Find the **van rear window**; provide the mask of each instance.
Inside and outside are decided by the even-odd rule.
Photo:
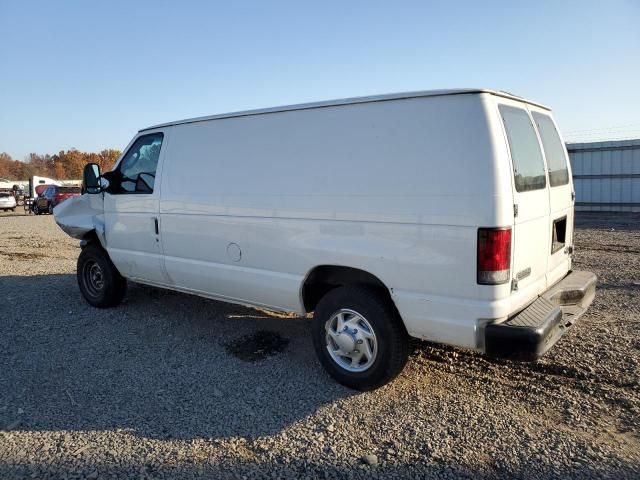
[[[551,187],[559,186],[568,184],[569,180],[568,168],[567,167],[565,149],[561,141],[554,124],[549,116],[534,111],[533,117],[538,129],[542,142],[549,171],[549,182]]]
[[[515,187],[518,192],[525,192],[545,188],[546,184],[544,162],[536,134],[528,113],[522,109],[500,104],[499,109],[504,123],[510,148],[514,171]]]

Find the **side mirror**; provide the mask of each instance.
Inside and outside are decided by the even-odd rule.
[[[89,163],[84,167],[83,176],[83,182],[84,190],[89,194],[95,194],[100,193],[102,189],[100,181],[101,176],[100,169],[98,165],[94,163]]]

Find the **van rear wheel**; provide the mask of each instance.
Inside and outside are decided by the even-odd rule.
[[[364,391],[379,388],[394,379],[402,370],[408,358],[408,336],[402,321],[390,300],[385,297],[383,292],[364,286],[346,286],[333,289],[321,299],[314,313],[312,336],[315,350],[321,364],[330,375],[340,383],[350,388]]]
[[[86,301],[91,305],[98,308],[107,308],[115,306],[119,304],[125,296],[127,288],[127,282],[125,278],[121,276],[105,250],[94,244],[90,244],[83,249],[79,256],[77,264],[77,279],[80,290]]]

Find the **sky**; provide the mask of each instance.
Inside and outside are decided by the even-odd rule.
[[[123,149],[140,128],[172,120],[241,110],[357,96],[438,88],[483,87],[504,90],[551,106],[566,138],[575,141],[640,137],[640,0],[522,1],[277,1],[183,1],[0,0],[0,149],[21,160],[31,152],[52,154],[69,147],[91,152],[109,148]]]

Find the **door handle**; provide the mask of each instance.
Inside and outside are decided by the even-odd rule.
[[[159,235],[159,224],[158,219],[157,217],[153,217],[154,230],[156,235]]]

